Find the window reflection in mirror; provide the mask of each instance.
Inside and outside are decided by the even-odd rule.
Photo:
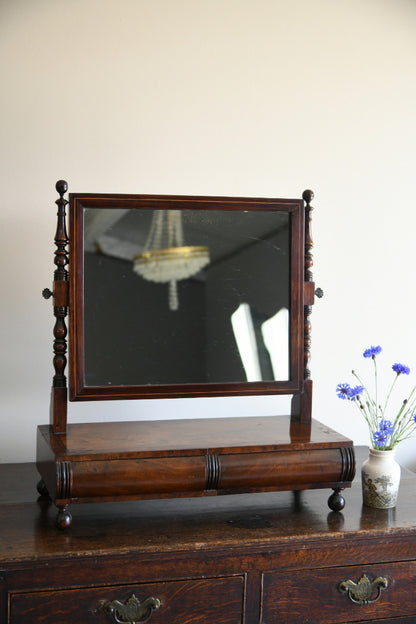
[[[272,317],[260,324],[255,322],[250,306],[246,303],[241,303],[237,310],[233,313],[231,319],[234,333],[240,355],[248,382],[262,381],[266,379],[285,380],[289,378],[288,354],[289,350],[289,322],[288,309],[283,307]]]
[[[85,386],[213,383],[255,381],[284,381],[289,379],[290,241],[290,215],[280,211],[193,210],[163,211],[180,213],[181,238],[158,239],[163,250],[173,247],[203,249],[203,268],[182,279],[171,280],[174,260],[169,267],[149,268],[152,276],[155,270],[162,281],[150,281],[148,267],[142,276],[135,268],[135,257],[148,253],[151,230],[157,227],[154,209],[108,209],[84,208],[84,310]],[[172,301],[172,280],[175,288],[176,306]],[[164,253],[162,264],[170,262]]]

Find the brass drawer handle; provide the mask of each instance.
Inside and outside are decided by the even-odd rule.
[[[150,597],[146,599],[141,603],[133,593],[132,596],[124,603],[117,600],[109,601],[105,602],[102,606],[103,611],[107,614],[112,615],[115,621],[119,624],[136,624],[140,622],[147,622],[150,618],[155,610],[159,609],[161,603],[158,598]]]
[[[371,583],[367,576],[364,573],[357,583],[349,580],[339,583],[338,590],[342,593],[346,593],[352,602],[361,605],[370,604],[379,600],[382,591],[387,588],[388,582],[386,578],[382,577],[377,577]],[[374,598],[371,597],[377,592]]]

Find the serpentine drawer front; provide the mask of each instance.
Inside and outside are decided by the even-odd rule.
[[[212,624],[220,620],[225,624],[238,624],[242,622],[244,589],[244,576],[235,577],[154,583],[142,585],[108,586],[97,588],[19,593],[12,594],[10,604],[11,622],[22,624],[106,624],[114,623],[131,624],[150,621],[159,624],[185,624],[189,622],[196,624]]]
[[[263,574],[263,587],[262,624],[275,624],[280,621],[289,624],[333,624],[358,621],[374,621],[403,616],[416,615],[416,562],[365,565],[285,572],[268,572]]]

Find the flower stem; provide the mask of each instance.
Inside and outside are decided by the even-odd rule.
[[[384,406],[384,407],[382,410],[382,414],[381,414],[383,418],[386,411],[391,394],[399,376],[397,373],[390,388],[390,391],[388,392]]]

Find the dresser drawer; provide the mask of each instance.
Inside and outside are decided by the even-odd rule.
[[[220,620],[226,624],[239,624],[243,618],[244,576],[155,583],[142,585],[110,586],[97,588],[20,593],[10,594],[10,624],[25,624],[106,624],[119,621],[123,622],[150,621],[156,624],[185,624],[189,622],[197,624],[210,624]]]
[[[283,572],[268,572],[263,574],[262,603],[262,624],[274,624],[279,621],[289,624],[331,624],[360,621],[373,621],[416,614],[416,562],[407,562],[343,567],[303,571]]]

